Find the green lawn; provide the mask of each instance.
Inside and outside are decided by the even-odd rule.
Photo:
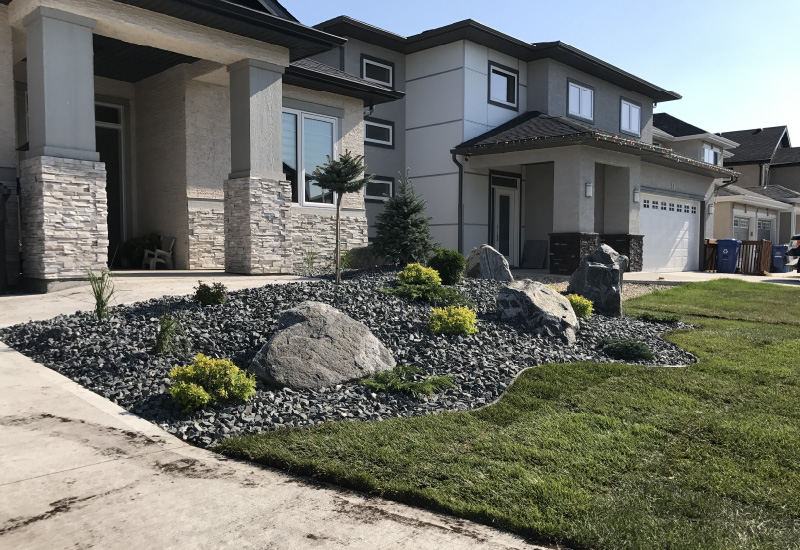
[[[514,531],[541,542],[559,542],[573,548],[622,549],[800,548],[800,322],[797,317],[800,290],[765,284],[724,280],[688,285],[626,302],[628,313],[651,311],[674,313],[702,329],[672,333],[667,338],[698,355],[702,361],[687,369],[650,368],[589,363],[549,365],[525,371],[499,403],[478,411],[370,423],[344,422],[228,440],[218,450],[404,502],[414,503]]]

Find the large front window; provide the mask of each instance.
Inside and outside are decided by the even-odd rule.
[[[283,167],[285,177],[292,183],[292,202],[300,204],[334,204],[334,194],[319,187],[310,181],[310,177],[316,168],[328,162],[328,158],[336,158],[336,118],[290,110],[284,110],[282,118],[282,145]]]

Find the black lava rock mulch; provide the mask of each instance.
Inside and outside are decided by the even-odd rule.
[[[681,365],[693,362],[695,357],[658,337],[661,331],[689,326],[648,323],[627,317],[612,318],[596,315],[582,322],[576,346],[565,346],[559,339],[538,337],[496,320],[496,295],[502,283],[467,279],[458,288],[476,304],[479,332],[468,336],[442,336],[429,333],[425,328],[430,308],[425,304],[411,303],[380,291],[392,285],[396,273],[387,269],[349,275],[340,286],[324,281],[268,286],[229,293],[225,304],[203,308],[186,297],[153,300],[112,309],[112,321],[98,321],[88,312],[0,329],[0,339],[11,347],[186,440],[204,447],[230,436],[345,419],[375,420],[453,410],[468,410],[496,401],[522,369],[533,365],[584,361],[611,362],[598,345],[605,338],[644,340],[656,355],[652,365]],[[159,319],[166,307],[179,314],[193,343],[193,352],[231,360],[241,368],[247,368],[254,355],[273,335],[280,312],[308,299],[328,303],[366,324],[391,351],[398,363],[419,366],[425,375],[450,375],[456,386],[430,398],[373,392],[355,381],[315,392],[268,387],[259,382],[257,395],[247,403],[218,404],[186,415],[165,393],[170,383],[167,375],[174,365],[191,364],[192,357],[157,356],[152,353]]]

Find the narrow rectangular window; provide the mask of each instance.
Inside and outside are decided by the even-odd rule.
[[[362,57],[362,79],[384,85],[388,87],[393,87],[393,75],[394,67],[392,63],[366,57]]]
[[[334,204],[333,192],[325,190],[310,182],[309,177],[317,167],[326,164],[329,158],[334,158],[334,136],[333,127],[333,121],[303,116],[303,161],[305,186],[305,193],[304,202],[309,203],[319,203]]]
[[[365,187],[364,191],[366,199],[386,201],[393,195],[393,186],[394,182],[392,178],[375,177]]]
[[[518,103],[518,73],[516,70],[490,62],[489,67],[489,103],[495,105],[506,108],[517,109]]]
[[[621,102],[621,114],[620,127],[621,131],[638,136],[640,135],[641,131],[640,125],[641,117],[641,107],[629,101],[623,99]]]
[[[717,165],[722,152],[718,149],[704,143],[703,148],[703,161],[707,163]]]
[[[568,103],[568,112],[571,115],[589,120],[593,120],[593,89],[573,82],[569,82]]]
[[[329,158],[336,158],[337,136],[337,118],[287,109],[282,114],[282,160],[284,177],[291,183],[292,193],[292,202],[299,204],[330,205],[334,204],[335,194],[320,188],[310,181],[310,177],[316,168],[327,163]]]
[[[292,193],[292,202],[298,203],[298,181],[297,145],[298,141],[297,124],[297,115],[292,113],[284,113],[282,115],[282,154],[283,170],[286,180],[291,181]]]
[[[387,147],[394,147],[393,138],[394,123],[390,121],[379,121],[376,119],[364,119],[364,139],[366,143]]]

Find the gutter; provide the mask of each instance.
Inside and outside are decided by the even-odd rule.
[[[452,160],[457,165],[459,170],[458,183],[458,250],[463,256],[463,229],[464,225],[463,220],[463,184],[464,168],[462,163],[457,160],[457,154],[452,152]]]

